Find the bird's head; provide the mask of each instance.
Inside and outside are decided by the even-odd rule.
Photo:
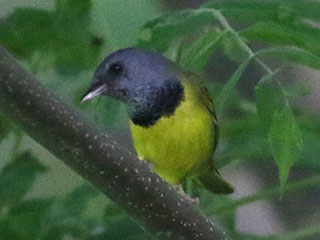
[[[183,98],[183,87],[180,80],[181,70],[172,62],[160,54],[146,50],[131,48],[127,48],[115,52],[105,58],[95,71],[93,80],[88,91],[82,99],[82,102],[87,101],[102,95],[117,99],[127,104],[131,110],[129,114],[133,122],[139,125],[145,126],[149,126],[153,124],[160,118],[172,114]]]

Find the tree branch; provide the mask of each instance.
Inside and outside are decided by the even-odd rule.
[[[147,164],[137,159],[135,155],[129,152],[109,136],[100,133],[86,122],[76,113],[62,102],[46,89],[32,76],[23,69],[10,55],[6,50],[0,46],[0,112],[17,124],[28,134],[66,164],[108,196],[112,200],[126,210],[130,216],[137,220],[150,231],[161,236],[161,239],[196,239],[211,240],[230,239],[224,232],[205,217],[200,215],[186,199],[179,195],[164,181],[157,175],[151,172]]]

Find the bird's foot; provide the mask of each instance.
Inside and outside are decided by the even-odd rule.
[[[199,198],[195,197],[197,198],[192,198],[191,196],[184,192],[184,191],[181,185],[173,185],[173,186],[176,190],[179,195],[180,195],[190,203],[194,205],[199,206]]]

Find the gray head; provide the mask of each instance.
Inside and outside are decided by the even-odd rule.
[[[129,105],[132,110],[129,115],[134,123],[145,127],[153,125],[159,119],[173,114],[183,97],[183,87],[180,80],[181,71],[174,63],[157,53],[145,50],[132,48],[127,48],[115,52],[106,57],[96,70],[94,74],[94,78],[87,94],[83,97],[82,101],[86,101],[101,95],[108,96],[119,100]]]

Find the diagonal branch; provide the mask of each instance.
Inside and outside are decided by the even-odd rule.
[[[150,231],[161,236],[161,239],[197,239],[208,240],[229,239],[225,232],[198,213],[195,209],[184,197],[180,196],[164,181],[157,175],[151,172],[147,164],[139,160],[132,154],[123,148],[109,136],[101,134],[86,122],[76,113],[46,89],[32,76],[25,71],[10,55],[5,49],[0,46],[0,113],[9,118],[23,129],[28,134],[65,163],[103,192],[112,200],[126,210],[130,216],[137,220]]]

